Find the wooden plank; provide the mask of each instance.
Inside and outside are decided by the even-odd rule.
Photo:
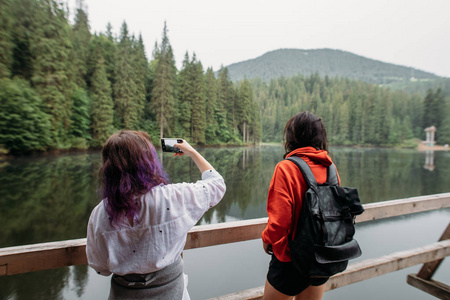
[[[370,259],[349,265],[347,270],[334,276],[327,282],[326,291],[331,290],[345,286],[361,281],[369,279],[406,268],[416,265],[435,260],[436,258],[441,259],[450,255],[450,240],[445,240],[434,244],[405,251],[397,252],[392,254],[377,258]],[[257,299],[263,295],[264,286],[255,288],[214,298],[212,299],[219,300]]]
[[[365,211],[364,213],[356,218],[356,223],[362,222],[409,214],[450,207],[450,193],[444,193],[442,194],[414,197],[402,199],[372,203],[364,205]]]
[[[266,226],[268,218],[260,218],[258,219],[246,220],[208,225],[196,226],[189,232],[185,249],[190,249],[243,241],[248,240],[261,238],[261,234]],[[450,193],[445,193],[427,196],[422,196],[381,202],[363,205],[366,211],[355,219],[357,223],[414,213],[450,207]]]
[[[87,260],[85,252],[86,239],[79,239],[60,242],[44,243],[24,246],[12,247],[0,249],[0,266],[4,265],[5,274],[0,273],[0,275],[12,275],[50,269],[74,265],[80,265],[87,264]]]
[[[330,290],[375,277],[420,264],[443,258],[450,255],[450,240],[446,240],[422,247],[416,248],[412,250],[403,251],[388,255],[355,263],[350,265],[347,270],[330,278],[327,286],[327,290]]]
[[[435,261],[424,264],[417,275],[419,277],[426,280],[430,280],[443,260],[444,259],[440,259]],[[440,238],[439,241],[450,239],[450,222]]]
[[[255,288],[242,291],[235,293],[230,294],[221,296],[215,298],[207,299],[210,300],[236,300],[240,299],[253,300],[258,300],[262,299],[262,296],[264,292],[264,288],[263,286],[261,287]]]
[[[450,286],[447,285],[438,281],[432,280],[426,280],[421,278],[414,274],[410,274],[407,278],[407,283],[433,296],[443,300],[450,300]]]
[[[85,256],[86,239],[64,241],[14,247],[0,249],[0,266],[4,265],[7,266],[0,269],[0,275],[9,275],[56,268],[72,265],[87,264],[86,254]],[[243,241],[261,238],[261,233],[265,228],[268,218],[257,219],[223,223],[217,224],[197,226],[192,229],[188,234],[185,249],[191,249]],[[358,216],[357,222],[362,222],[395,216],[402,214],[413,213],[443,208],[450,207],[450,193],[417,197],[405,199],[388,201],[364,205],[366,210],[362,216]]]
[[[215,224],[196,226],[189,231],[187,238],[185,249],[190,249],[225,244],[261,238],[261,234],[267,224],[268,218],[260,218],[257,219],[238,221]]]

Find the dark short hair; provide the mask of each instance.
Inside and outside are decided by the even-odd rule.
[[[291,118],[287,123],[284,129],[283,137],[285,152],[284,157],[294,150],[299,148],[311,146],[319,150],[324,150],[328,151],[328,143],[326,129],[321,119],[309,111],[305,111],[298,114]]]

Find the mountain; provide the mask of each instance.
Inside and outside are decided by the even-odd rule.
[[[265,54],[259,57],[227,66],[231,80],[235,81],[243,79],[245,75],[248,79],[258,77],[267,82],[271,79],[283,76],[288,77],[295,75],[302,74],[306,76],[317,73],[321,76],[340,77],[364,81],[370,83],[387,85],[400,82],[415,82],[432,81],[443,78],[431,73],[412,68],[383,62],[371,59],[348,52],[339,50],[329,49],[314,49],[310,50],[294,49],[280,49],[265,53]]]

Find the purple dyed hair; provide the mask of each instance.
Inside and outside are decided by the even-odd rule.
[[[124,220],[125,216],[131,216],[133,220],[137,221],[137,213],[139,209],[139,205],[135,198],[146,193],[156,186],[169,183],[169,179],[164,170],[149,136],[146,132],[138,131],[122,130],[112,135],[103,146],[102,153],[103,164],[100,170],[100,175],[103,186],[103,198],[106,211],[110,218],[111,224],[116,224],[120,225]]]

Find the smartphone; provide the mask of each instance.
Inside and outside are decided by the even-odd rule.
[[[175,144],[178,143],[182,143],[183,141],[182,139],[176,138],[165,138],[161,139],[161,144],[163,152],[168,152],[183,153],[178,147],[174,147]]]

